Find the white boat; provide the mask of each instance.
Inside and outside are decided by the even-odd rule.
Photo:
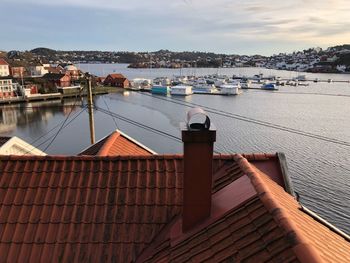
[[[137,78],[136,78],[131,81],[130,80],[130,85],[131,89],[140,90],[150,90],[151,88],[151,79]]]
[[[247,89],[251,88],[252,81],[248,79],[242,79],[240,83],[240,88],[243,89]]]
[[[195,84],[192,89],[194,94],[204,94],[213,93],[217,92],[215,85],[211,84]]]
[[[220,86],[220,94],[225,95],[237,95],[239,94],[239,90],[238,92],[240,86],[236,84],[225,84]]]
[[[171,92],[170,90],[171,95],[174,95],[185,96],[193,94],[192,87],[193,86],[183,85],[177,85],[172,87],[171,88]]]
[[[223,78],[217,78],[214,80],[214,84],[216,87],[220,87],[222,85],[227,84],[227,79]]]
[[[169,86],[171,85],[171,81],[170,79],[165,77],[160,77],[162,78],[157,78],[153,80],[153,84],[156,85]]]

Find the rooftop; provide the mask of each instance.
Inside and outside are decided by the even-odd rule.
[[[0,65],[7,65],[8,66],[9,65],[5,59],[1,58],[0,59]]]
[[[123,155],[151,155],[156,153],[136,140],[127,135],[120,130],[116,130],[107,136],[103,138],[80,153],[78,155],[114,156]]]
[[[338,262],[350,262],[350,244],[345,238],[303,211],[301,206],[287,190],[287,186],[280,170],[278,155],[264,154],[260,155],[219,155],[214,157],[213,164],[212,212],[209,218],[189,232],[181,233],[181,215],[183,180],[183,159],[181,155],[164,155],[103,157],[97,156],[0,156],[0,253],[4,261],[66,262],[70,261],[151,262],[217,261],[222,260],[244,261],[311,262],[327,261]]]

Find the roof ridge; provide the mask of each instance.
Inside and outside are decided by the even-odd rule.
[[[271,193],[272,191],[268,185],[262,180],[261,176],[265,176],[270,181],[269,177],[249,163],[247,159],[240,155],[236,155],[235,160],[238,164],[242,170],[250,179],[253,185],[257,192],[260,199],[271,215],[279,226],[285,231],[286,235],[291,242],[293,249],[299,260],[307,262],[323,262],[322,258],[306,236],[297,228],[294,222],[290,220],[287,210],[277,201]],[[294,197],[290,196],[294,199],[295,201]]]
[[[109,151],[112,146],[116,140],[120,135],[121,134],[117,131],[114,131],[113,133],[109,135],[105,142],[100,149],[97,154],[99,156],[108,156]]]

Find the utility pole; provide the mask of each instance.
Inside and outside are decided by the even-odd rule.
[[[89,75],[88,74],[86,80],[87,78],[88,90],[87,88],[88,94],[88,108],[89,118],[90,132],[90,136],[91,144],[94,144],[95,142],[95,136],[94,123],[93,106],[92,93],[91,76]]]

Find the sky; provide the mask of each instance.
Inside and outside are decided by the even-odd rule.
[[[28,50],[38,47],[46,47],[59,50],[97,50],[120,51],[155,51],[161,49],[168,49],[174,51],[203,51],[219,53],[249,55],[255,54],[270,55],[282,52],[291,52],[312,47],[327,47],[342,44],[350,43],[350,0],[241,0],[116,0],[0,0],[0,25],[2,25],[0,40],[0,50]]]

